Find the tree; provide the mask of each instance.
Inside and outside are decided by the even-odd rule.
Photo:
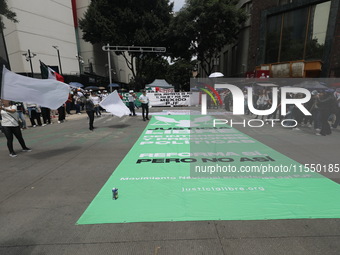
[[[152,56],[151,53],[147,59],[146,57],[144,61],[139,71],[139,72],[138,76],[134,79],[132,80],[131,85],[137,90],[144,88],[144,85],[152,83],[155,79],[165,79],[165,78],[169,65],[168,61],[163,57],[162,56],[158,56],[154,54]]]
[[[221,50],[225,45],[230,44],[237,38],[237,34],[242,24],[247,18],[244,10],[236,6],[239,0],[187,0],[186,4],[173,19],[170,26],[168,37],[171,42],[171,46],[170,51],[173,52],[173,57],[181,56],[186,58],[196,56],[205,74],[208,75],[212,72],[214,59],[218,57]]]
[[[16,13],[15,13],[8,8],[7,1],[5,0],[0,0],[0,20],[1,24],[1,28],[4,28],[4,24],[3,23],[2,18],[1,16],[5,16],[8,19],[14,22],[18,22],[16,18]]]
[[[133,0],[92,0],[90,5],[85,14],[84,18],[80,20],[80,27],[83,31],[83,39],[88,42],[114,45],[115,46],[166,46],[165,36],[172,17],[172,13],[173,3],[169,3],[169,0],[141,0],[137,1]],[[132,73],[135,80],[138,80],[138,74],[142,67],[145,60],[149,58],[151,54],[145,53],[132,53],[120,52],[125,59],[128,66]]]
[[[184,90],[185,91],[189,91],[190,89],[190,79],[192,76],[192,71],[194,70],[197,61],[189,61],[185,59],[177,59],[173,64],[168,67],[168,71],[166,75],[166,79],[170,84],[174,85],[176,89]]]

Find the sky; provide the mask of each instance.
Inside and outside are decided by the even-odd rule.
[[[174,1],[174,11],[176,12],[180,10],[181,9],[185,2],[185,0],[172,0],[173,3]]]

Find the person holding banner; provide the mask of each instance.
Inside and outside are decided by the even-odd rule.
[[[8,155],[11,157],[16,157],[17,155],[14,150],[13,147],[13,135],[16,137],[22,147],[22,152],[27,152],[31,151],[31,149],[27,147],[23,138],[19,124],[18,118],[17,109],[16,105],[11,105],[9,100],[2,100],[2,104],[4,104],[0,106],[0,108],[2,119],[2,128],[7,140],[7,146],[10,154]]]
[[[139,100],[141,103],[142,111],[143,121],[149,120],[148,116],[149,110],[149,101],[150,101],[148,96],[146,94],[146,90],[144,90],[143,89],[142,94],[139,98]]]

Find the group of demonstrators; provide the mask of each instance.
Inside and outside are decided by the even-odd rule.
[[[75,110],[76,114],[81,114],[81,110],[85,110],[88,116],[89,124],[89,128],[92,132],[94,129],[94,116],[100,117],[103,109],[99,104],[110,94],[91,91],[85,91],[81,89],[73,89],[70,93],[69,97],[65,103],[60,106],[57,110],[52,110],[46,107],[42,107],[36,104],[31,103],[13,102],[9,100],[1,100],[0,108],[1,112],[0,118],[1,122],[1,131],[5,134],[7,141],[7,146],[11,157],[15,157],[17,156],[13,148],[13,137],[15,136],[18,140],[24,152],[32,151],[26,145],[22,135],[21,130],[26,129],[27,127],[25,116],[27,114],[31,123],[31,127],[42,126],[52,124],[51,119],[51,115],[55,117],[56,111],[58,115],[58,123],[64,122],[66,114],[71,114],[71,110]],[[142,110],[143,121],[149,120],[149,98],[144,90],[142,94],[138,99],[135,93],[131,90],[128,97],[130,113],[130,116],[136,116],[135,108],[137,107],[135,103],[136,100],[140,101]],[[43,118],[43,122],[41,121],[41,117]],[[122,99],[121,94],[120,97]]]
[[[312,115],[310,116],[304,115],[299,108],[294,105],[287,105],[287,114],[284,116],[281,115],[281,104],[279,103],[273,113],[267,116],[261,116],[261,120],[270,119],[279,119],[280,121],[284,119],[294,120],[291,124],[294,130],[300,130],[300,127],[305,127],[314,128],[315,134],[324,136],[329,135],[332,133],[331,129],[336,129],[340,124],[340,87],[334,91],[333,89],[315,90],[311,91],[311,98],[304,106]],[[245,102],[244,103],[245,114],[250,115],[248,104],[248,97],[252,96],[254,107],[259,110],[264,110],[272,108],[272,96],[271,89],[262,89],[254,91],[253,95],[247,95],[247,90],[243,90]],[[224,105],[226,111],[230,111],[230,107],[232,104],[232,97],[230,91],[226,91],[224,95]],[[295,94],[289,93],[286,98],[302,98],[305,96],[299,93]],[[260,116],[255,116],[256,120]],[[280,97],[278,101],[280,103]]]
[[[149,103],[150,101],[148,96],[147,95],[145,90],[143,90],[142,93],[138,99],[138,100],[141,104],[143,121],[149,120],[148,116],[149,114]],[[137,98],[137,97],[132,89],[131,91],[130,89],[128,98],[129,104],[129,108],[131,112],[130,116],[136,116],[135,112],[135,108],[136,106],[135,101]]]
[[[8,148],[11,157],[15,157],[16,155],[13,149],[13,135],[17,138],[24,152],[31,150],[26,146],[20,130],[27,128],[25,114],[28,115],[32,127],[41,126],[52,124],[51,118],[55,116],[57,111],[58,119],[58,123],[64,122],[66,114],[71,114],[71,110],[75,110],[75,114],[81,114],[81,111],[86,111],[88,117],[90,130],[94,131],[94,116],[100,117],[104,109],[101,107],[101,103],[110,95],[107,91],[86,91],[79,88],[71,90],[67,101],[55,110],[37,105],[32,103],[12,102],[8,100],[2,100],[2,104],[0,105],[2,122],[2,132],[6,135]],[[281,104],[279,103],[272,114],[265,116],[255,116],[255,119],[261,117],[262,120],[270,119],[283,120],[283,119],[292,120],[291,125],[294,130],[299,130],[299,127],[305,127],[314,128],[316,135],[321,135],[326,136],[332,133],[331,129],[337,128],[340,124],[340,88],[335,90],[313,90],[311,93],[311,99],[303,105],[312,115],[310,116],[303,114],[299,108],[294,105],[287,105],[287,115],[281,116]],[[247,89],[243,90],[244,96],[244,109],[246,115],[251,115],[248,105],[248,97],[252,96],[252,101],[256,109],[260,110],[264,110],[272,108],[272,89],[264,89],[254,90],[253,95],[247,95]],[[143,121],[149,120],[149,97],[144,89],[138,98],[134,91],[130,90],[127,99],[129,116],[137,116],[135,108],[138,108],[135,101],[139,101],[141,105]],[[230,90],[225,90],[221,95],[223,99],[224,106],[226,111],[230,111],[233,98]],[[304,94],[298,94],[291,93],[286,96],[289,98],[303,98]],[[208,107],[211,107],[211,102],[208,101]],[[280,94],[277,102],[280,102]],[[119,93],[118,96],[123,99]]]

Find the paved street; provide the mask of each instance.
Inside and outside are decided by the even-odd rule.
[[[8,255],[51,254],[80,254],[148,254],[152,255],[165,254],[277,254],[340,254],[340,219],[269,220],[265,221],[211,221],[189,222],[160,222],[88,225],[76,225],[76,222],[133,145],[147,125],[140,116],[119,118],[108,115],[95,119],[95,132],[88,131],[86,114],[70,116],[65,123],[33,128],[23,131],[24,139],[33,152],[18,152],[18,158],[9,158],[5,137],[0,133],[0,227],[0,254]],[[334,130],[331,136],[315,136],[310,128],[303,128],[299,131],[288,130],[281,127],[265,128],[239,128],[239,130],[300,163],[318,163],[322,164],[339,163],[339,153],[340,129]],[[340,182],[337,175],[329,174],[334,181]],[[152,108],[152,111],[160,111],[164,108]],[[17,141],[14,148],[19,149]]]

